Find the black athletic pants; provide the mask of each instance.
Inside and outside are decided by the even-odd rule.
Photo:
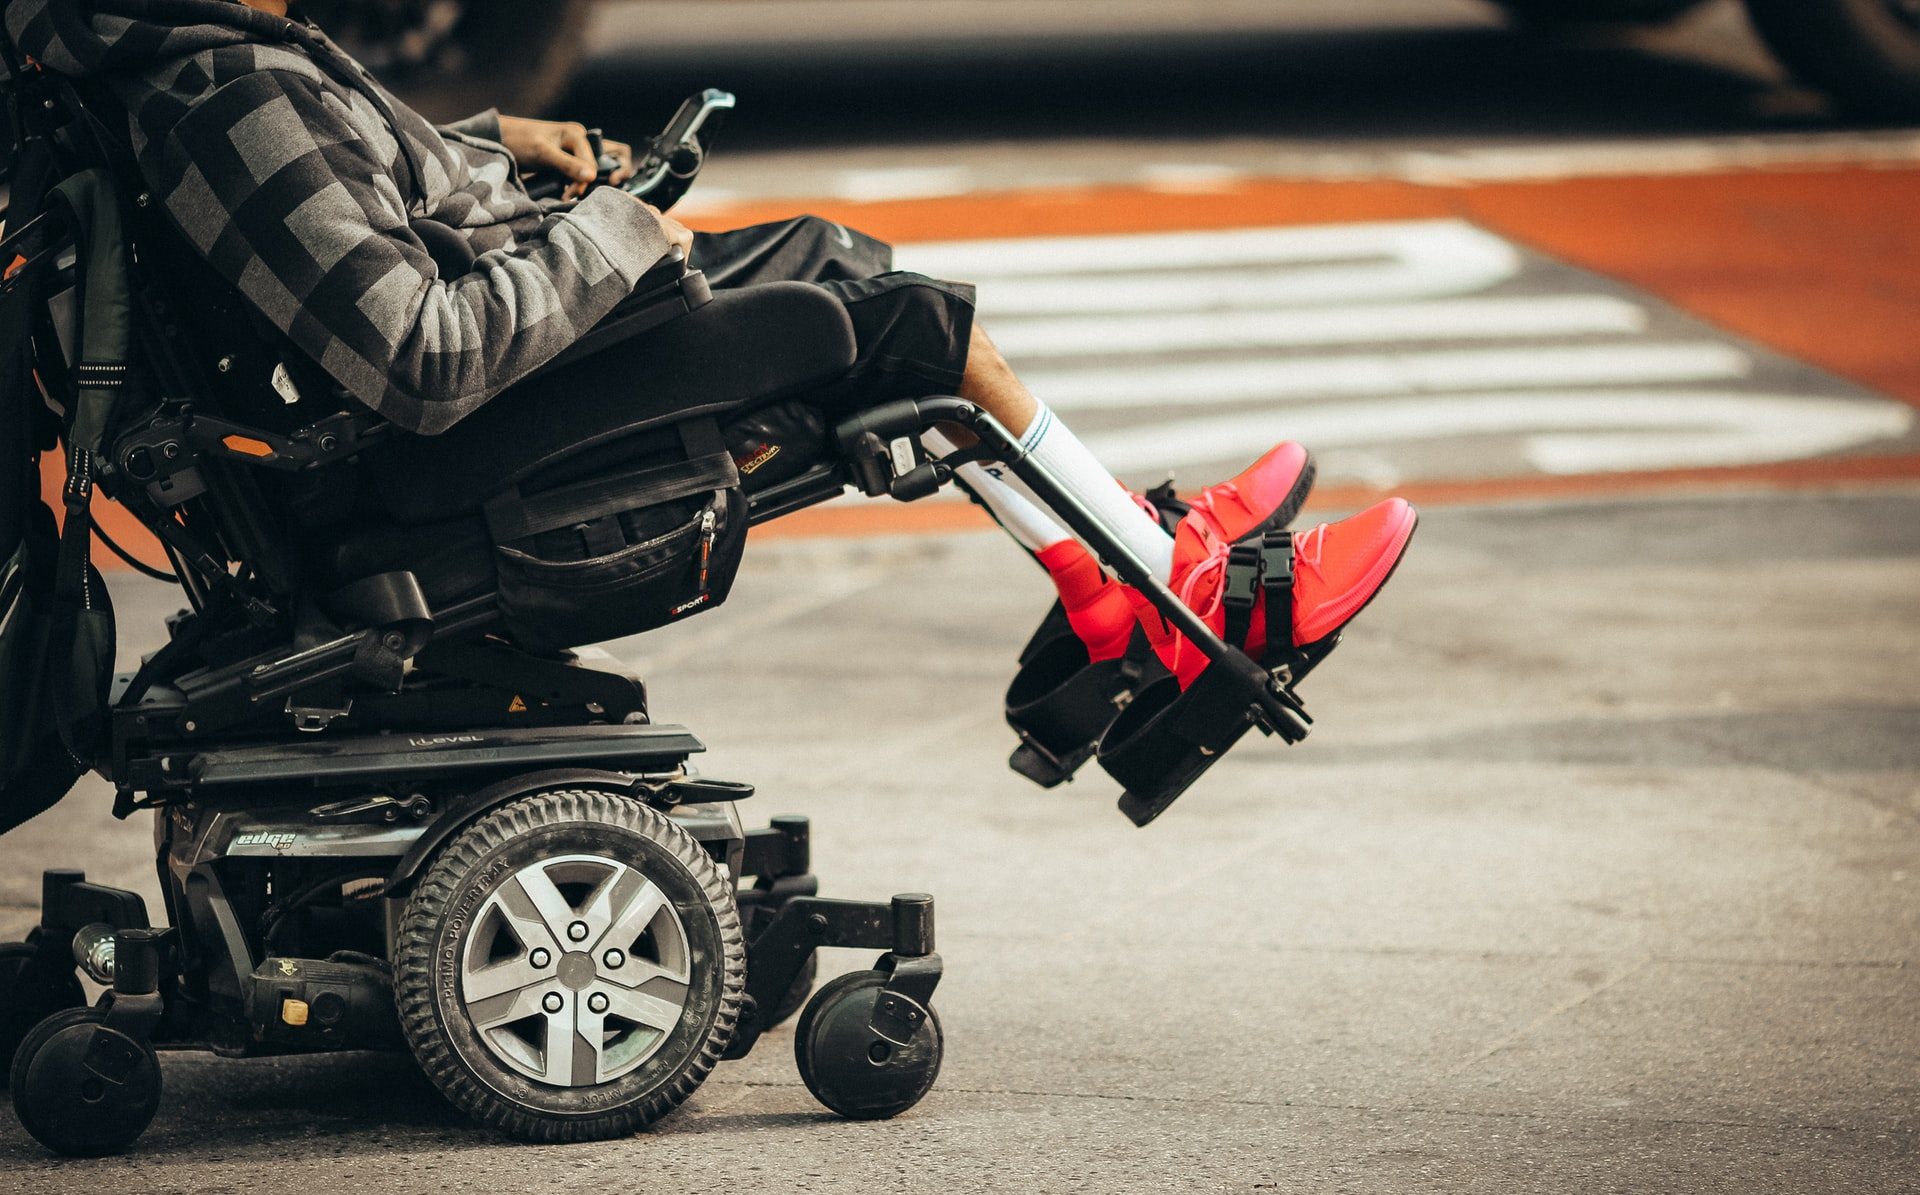
[[[807,402],[835,415],[898,399],[954,392],[964,372],[974,315],[974,287],[893,270],[891,247],[873,237],[817,217],[807,216],[720,233],[696,233],[690,260],[716,290],[785,280],[818,284],[844,303],[853,324],[857,348],[856,364],[843,379],[807,397]]]

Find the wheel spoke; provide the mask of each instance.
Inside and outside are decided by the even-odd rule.
[[[557,1087],[593,1084],[599,1082],[599,1035],[595,1034],[589,1039],[583,1032],[585,1025],[576,1026],[576,1021],[594,1020],[577,999],[569,1002],[570,1006],[558,1013],[546,1015],[546,1041],[543,1056],[542,1080]]]
[[[600,980],[631,990],[640,989],[657,980],[676,985],[683,990],[691,977],[683,971],[676,971],[649,960],[629,956],[621,967],[616,970],[601,968]]]
[[[468,998],[467,1011],[475,1030],[484,1034],[490,1030],[543,1013],[541,1001],[545,985],[532,984],[481,999]]]
[[[525,900],[543,924],[553,942],[562,943],[567,941],[566,928],[577,918],[571,906],[542,868],[529,867],[516,874],[502,890],[503,902],[507,892],[514,891]]]
[[[596,988],[595,992],[606,996],[609,1001],[608,1015],[613,1016],[664,1032],[669,1031],[677,1025],[683,1013],[687,990],[686,984],[679,984],[672,998],[606,985]],[[583,1024],[588,1015],[583,1002]],[[669,986],[663,982],[659,987]]]
[[[515,883],[507,883],[498,892],[492,906],[508,924],[527,952],[541,947],[557,954],[564,951],[558,944],[561,940],[550,928],[544,917],[523,888]]]
[[[628,948],[648,927],[666,902],[665,893],[636,870],[628,868],[601,885],[589,901],[583,917],[589,927],[596,952],[606,947]]]
[[[469,1005],[552,980],[552,975],[535,969],[524,955],[519,957],[468,971],[462,976],[462,995]]]

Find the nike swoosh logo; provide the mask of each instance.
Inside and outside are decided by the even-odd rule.
[[[843,248],[850,249],[854,247],[851,237],[847,229],[841,225],[836,223],[832,226],[836,229],[836,235],[839,242]]]

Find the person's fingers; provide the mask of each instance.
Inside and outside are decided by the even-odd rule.
[[[670,243],[678,247],[684,256],[690,256],[693,242],[693,233],[678,221],[667,215],[659,214],[658,219]]]
[[[581,182],[591,183],[598,173],[597,162],[586,129],[582,125],[569,123],[558,126],[558,145],[567,163],[562,169],[571,177]]]
[[[625,143],[611,140],[603,140],[603,151],[613,157],[618,164],[609,179],[611,185],[617,186],[632,178],[635,172],[631,147]]]

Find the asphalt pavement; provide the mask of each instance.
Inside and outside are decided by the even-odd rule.
[[[516,1145],[462,1123],[403,1058],[238,1062],[169,1055],[161,1119],[132,1155],[108,1162],[54,1162],[0,1117],[0,1188],[31,1192],[592,1191],[713,1189],[821,1191],[1891,1192],[1916,1189],[1920,903],[1920,489],[1860,494],[1726,493],[1700,499],[1433,509],[1393,585],[1303,690],[1319,723],[1305,744],[1243,743],[1155,825],[1137,831],[1112,807],[1117,788],[1095,770],[1058,792],[1036,790],[1002,766],[1012,741],[997,712],[1021,637],[1046,603],[1045,581],[996,534],[771,541],[757,547],[727,608],[614,649],[645,668],[659,718],[684,721],[709,740],[708,773],[761,785],[745,813],[810,813],[827,894],[931,890],[939,901],[947,1066],[929,1099],[893,1123],[849,1124],[820,1110],[797,1080],[787,1029],[721,1069],[682,1111],[630,1141],[565,1149]],[[0,843],[0,899],[10,929],[27,919],[33,871],[53,862],[85,861],[98,879],[152,889],[147,826],[112,824],[97,784]],[[153,625],[160,586],[115,580],[125,625]]]

